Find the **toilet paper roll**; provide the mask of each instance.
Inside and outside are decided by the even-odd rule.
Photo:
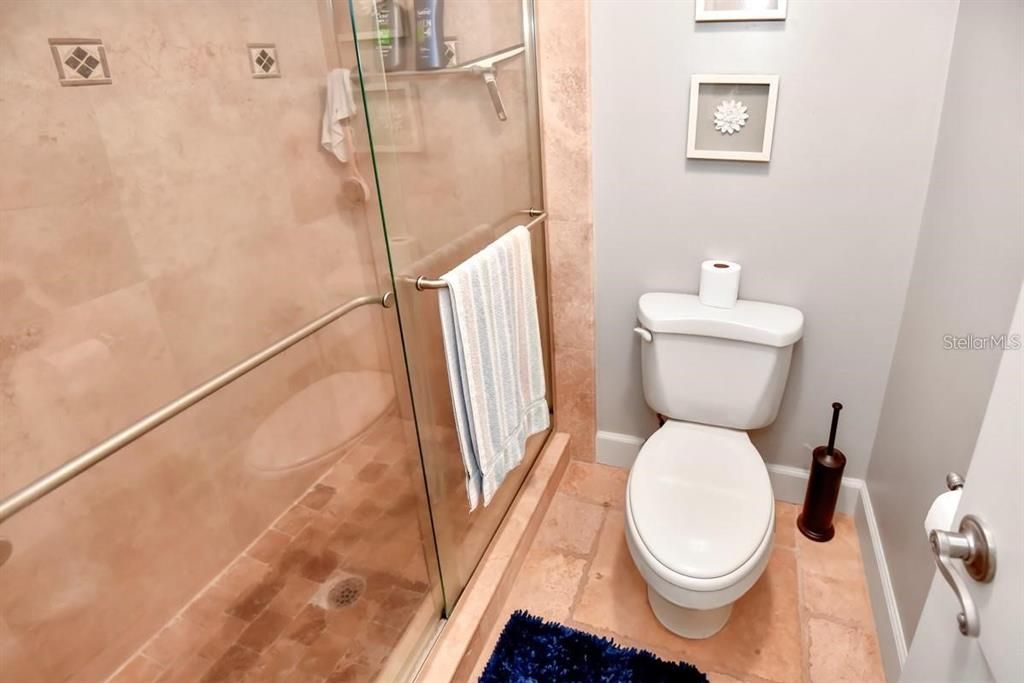
[[[928,511],[924,523],[926,537],[932,529],[947,531],[952,529],[953,522],[962,494],[962,489],[948,491],[936,497]]]
[[[736,263],[718,260],[709,260],[702,263],[699,291],[699,301],[705,305],[720,308],[734,308],[738,297],[741,266]]]

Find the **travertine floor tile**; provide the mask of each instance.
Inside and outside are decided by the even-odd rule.
[[[172,620],[153,638],[144,647],[142,653],[157,663],[165,667],[170,667],[175,664],[183,657],[199,647],[205,639],[206,634],[199,630],[195,623],[183,617],[179,616]]]
[[[158,664],[154,661],[140,654],[132,658],[119,673],[110,679],[109,683],[153,683],[163,671],[163,667]]]
[[[857,533],[852,517],[838,514],[834,522],[836,531],[834,538],[827,543],[816,543],[797,533],[803,605],[810,614],[824,616],[836,621],[874,632],[874,623],[859,546]]]
[[[658,646],[671,647],[677,644],[678,638],[659,623],[648,605],[646,591],[646,584],[633,563],[625,543],[623,514],[617,511],[610,511],[600,534],[595,557],[587,575],[581,596],[573,614],[575,620],[590,627]]]
[[[627,551],[623,507],[627,471],[574,461],[563,479],[558,499],[569,497],[581,502],[609,508],[595,544],[587,545],[588,527],[578,522],[579,508],[564,503],[552,506],[524,564],[512,595],[473,670],[478,675],[485,665],[509,613],[523,607],[549,619],[562,610],[562,606],[576,596],[570,619],[556,619],[570,626],[614,639],[622,645],[647,649],[668,660],[686,660],[706,672],[713,683],[806,683],[809,660],[812,683],[870,682],[883,680],[859,547],[852,518],[842,515],[836,517],[837,537],[826,544],[813,543],[798,533],[795,524],[800,506],[776,502],[776,543],[767,569],[756,585],[735,604],[730,620],[721,632],[706,640],[685,640],[666,630],[653,615],[647,599],[647,586]],[[588,569],[575,585],[557,557],[556,547],[573,553],[590,546]],[[547,582],[536,610],[522,596],[550,570],[559,579]],[[801,624],[801,614],[809,615],[810,624]],[[822,643],[834,641],[827,650]],[[835,643],[848,643],[837,650]]]
[[[267,530],[246,552],[248,556],[265,563],[272,564],[277,561],[288,545],[291,541],[292,537],[284,533],[272,528]]]
[[[280,683],[287,680],[308,648],[304,644],[288,639],[279,639],[246,674],[245,683]]]
[[[868,630],[874,630],[874,622],[870,599],[865,581],[839,578],[808,570],[801,565],[801,578],[802,596],[804,607],[811,615],[822,616],[856,627]]]
[[[625,488],[629,470],[599,464],[574,461],[569,466],[560,485],[560,491],[587,501],[611,507],[623,508],[625,499]]]
[[[793,552],[779,547],[773,553],[765,572],[756,584],[734,604],[732,615],[722,631],[707,640],[682,640],[677,649],[689,662],[714,670],[737,674],[750,674],[762,678],[782,683],[801,680],[801,628],[799,612],[796,559]]]
[[[729,675],[713,672],[706,672],[711,683],[747,683],[742,680]]]
[[[710,639],[699,641],[680,638],[663,627],[654,616],[647,599],[647,586],[634,564],[626,546],[623,519],[613,513],[607,521],[600,537],[597,552],[573,618],[582,624],[614,633],[684,658],[702,668],[719,671],[749,673],[779,682],[800,680],[800,627],[795,556],[788,549],[777,549],[760,581],[735,604],[730,621],[720,633]]]
[[[189,656],[174,666],[168,669],[157,679],[156,683],[196,683],[196,681],[200,681],[213,664],[210,660],[196,656]]]
[[[224,654],[229,647],[235,643],[241,633],[249,626],[248,622],[226,614],[222,614],[218,624],[209,630],[204,643],[196,652],[200,657],[214,661]]]
[[[585,569],[586,560],[568,555],[551,548],[534,546],[526,558],[522,569],[513,586],[509,601],[514,609],[524,609],[544,618],[563,621],[569,618],[573,600]]]
[[[796,527],[796,520],[800,510],[800,506],[781,502],[775,502],[775,538],[774,543],[776,547],[789,548],[794,548],[796,544],[796,534],[799,533]]]
[[[807,571],[830,576],[837,579],[847,579],[861,582],[865,580],[857,533],[853,519],[847,515],[837,514],[834,519],[835,535],[830,541],[823,543],[812,541],[797,532],[796,537],[802,567]]]
[[[578,499],[558,492],[552,500],[550,508],[545,517],[535,540],[535,545],[545,546],[580,555],[586,555],[590,553],[607,510],[603,506]]]
[[[352,466],[344,456],[335,469],[347,469],[347,483],[342,490],[322,483],[312,486],[305,495],[179,615],[144,646],[145,659],[139,654],[116,683],[287,683],[322,683],[329,675],[335,680],[371,680],[395,646],[419,605],[429,597],[429,586],[414,494],[418,470],[382,465],[372,471],[389,474],[375,483],[358,480],[355,473],[375,463]],[[359,578],[363,590],[348,605],[330,603],[331,591],[340,580]],[[389,435],[402,424],[394,419],[383,421],[367,435],[367,443],[390,442]],[[385,450],[364,445],[360,452],[398,458],[399,446]],[[579,570],[566,580],[578,582],[584,560],[575,558]],[[352,664],[343,671],[334,671],[341,661]],[[373,524],[359,523],[373,517]]]
[[[879,683],[885,680],[883,672],[875,633],[852,628],[826,620],[812,618],[808,622],[810,674],[811,683]]]

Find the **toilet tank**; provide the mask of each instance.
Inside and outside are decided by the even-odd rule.
[[[669,293],[646,293],[639,299],[640,325],[651,335],[640,333],[645,339],[641,344],[642,377],[645,399],[650,407],[667,418],[744,430],[756,429],[771,424],[776,417],[788,376],[793,346],[803,335],[803,315],[798,309],[769,303],[739,300],[734,308],[724,309],[702,305],[696,295]]]

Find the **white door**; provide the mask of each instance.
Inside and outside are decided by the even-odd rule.
[[[979,583],[968,577],[960,561],[954,560],[954,567],[963,579],[979,610],[980,635],[976,638],[961,636],[955,619],[961,608],[952,590],[938,571],[934,576],[918,628],[914,636],[901,680],[905,682],[980,682],[1017,683],[1024,680],[1024,496],[1024,398],[1024,370],[1019,342],[1024,322],[1024,292],[1022,288],[1009,334],[1016,335],[1017,348],[1004,350],[997,375],[970,466],[965,476],[966,482],[953,527],[957,529],[963,515],[971,514],[981,519],[990,530],[996,550],[996,572],[991,583]]]

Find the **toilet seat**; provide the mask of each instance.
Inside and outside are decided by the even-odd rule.
[[[767,560],[774,529],[774,501],[766,467],[745,432],[670,420],[644,444],[631,470],[627,491],[626,518],[630,549],[642,571],[683,592],[745,591],[759,576]]]

